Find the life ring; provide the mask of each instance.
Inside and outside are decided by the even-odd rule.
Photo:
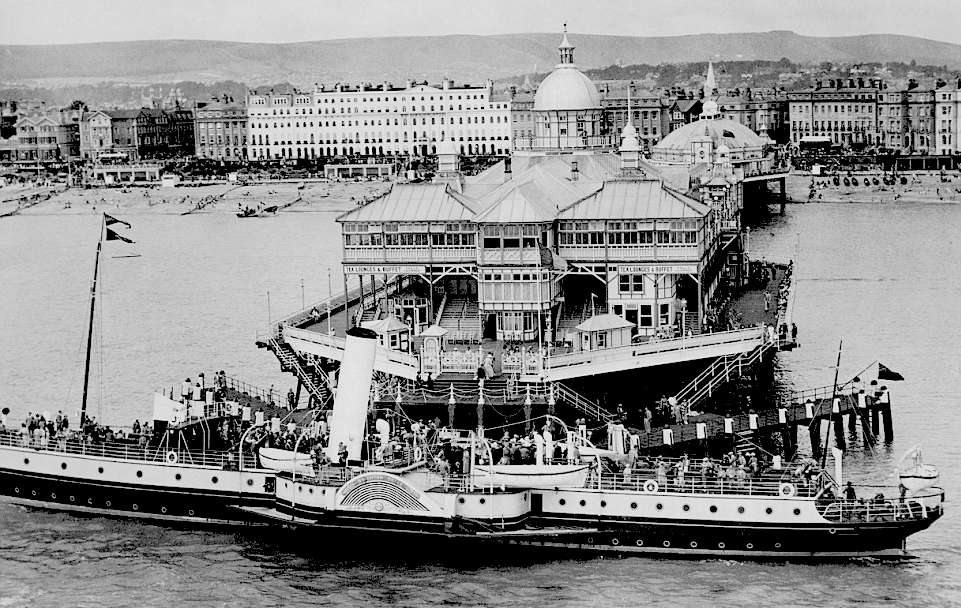
[[[423,456],[422,451],[420,447],[414,447],[413,452],[413,458],[414,462],[417,462],[421,460]]]
[[[781,483],[779,486],[779,495],[783,497],[794,497],[797,492],[796,486],[792,483]]]
[[[643,488],[646,493],[656,493],[659,489],[659,485],[657,481],[653,480],[647,480],[644,484]]]
[[[175,451],[169,451],[166,455],[165,459],[168,464],[177,464],[179,460],[178,455]]]

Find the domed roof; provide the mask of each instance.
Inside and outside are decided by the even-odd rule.
[[[571,64],[561,64],[556,67],[541,83],[538,87],[534,99],[533,110],[538,111],[595,109],[601,107],[599,91],[587,76]]]
[[[749,148],[761,148],[768,142],[748,127],[730,119],[705,119],[695,121],[681,127],[670,133],[654,147],[654,152],[682,151],[690,153],[692,142],[696,139],[703,141],[705,137],[709,137],[715,146],[725,145],[731,150]]]

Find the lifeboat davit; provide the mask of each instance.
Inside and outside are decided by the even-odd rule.
[[[920,447],[915,447],[907,451],[899,463],[898,472],[900,482],[907,490],[907,495],[912,495],[931,487],[939,480],[940,475],[935,466],[923,463]]]

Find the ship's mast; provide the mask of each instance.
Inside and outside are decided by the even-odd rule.
[[[834,409],[834,403],[837,396],[837,389],[839,370],[843,345],[843,339],[839,343],[839,348],[836,366],[831,400],[829,406],[831,409],[831,415],[829,418],[828,428],[822,450],[820,466],[822,470],[826,464],[827,452],[833,425]]]
[[[93,278],[91,286],[90,308],[88,325],[83,388],[79,427],[82,431],[86,422],[86,413],[88,397],[92,344],[92,339],[96,302],[96,297],[98,281],[99,263],[102,248],[104,233],[104,228],[106,224],[106,215],[101,215],[100,231],[96,251]]]

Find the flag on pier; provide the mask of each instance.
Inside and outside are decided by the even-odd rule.
[[[904,377],[899,373],[891,369],[880,363],[878,363],[878,380],[899,381],[903,381]]]
[[[132,244],[134,241],[120,234],[112,229],[108,227],[106,234],[106,241],[119,240],[128,243]]]
[[[131,229],[131,225],[127,222],[123,220],[114,217],[110,215],[105,213],[104,216],[105,222],[107,226],[113,225],[118,223],[124,225],[127,229]]]

